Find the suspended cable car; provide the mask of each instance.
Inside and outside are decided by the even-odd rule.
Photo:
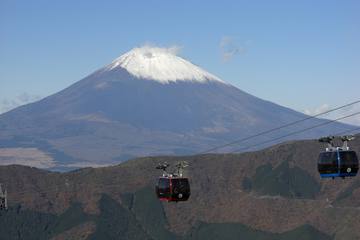
[[[158,178],[158,182],[155,188],[156,194],[159,200],[164,201],[170,202],[187,201],[190,196],[190,186],[188,178],[183,177],[182,169],[188,166],[186,162],[181,162],[176,165],[177,171],[176,173],[169,173],[165,170],[169,167],[168,163],[160,164],[155,168],[158,169],[163,170],[163,175]]]
[[[333,144],[334,137],[327,137],[319,139],[319,142],[327,143],[328,145],[326,151],[319,153],[318,164],[318,170],[322,178],[327,178],[332,177],[330,178],[341,177],[343,178],[348,177],[352,177],[356,176],[359,169],[359,163],[356,152],[349,149],[348,145],[348,141],[354,140],[354,136],[342,136],[341,139],[343,143],[343,147],[335,147]]]

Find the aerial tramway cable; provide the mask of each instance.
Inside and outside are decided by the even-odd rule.
[[[269,133],[274,132],[281,129],[298,124],[305,121],[333,112],[353,105],[360,103],[360,99],[347,104],[334,108],[328,110],[321,113],[317,114],[298,120],[292,122],[267,130],[258,133],[247,137],[238,139],[227,143],[222,145],[216,146],[204,151],[202,151],[194,155],[200,155],[212,152],[216,150],[220,149],[246,141]]]
[[[231,153],[238,152],[242,150],[246,150],[255,147],[271,142],[279,140],[283,138],[284,138],[301,133],[319,127],[333,123],[337,121],[352,117],[360,114],[360,112],[357,112],[355,113],[341,117],[338,118],[333,120],[329,120],[326,122],[316,125],[306,128],[296,131],[290,133],[285,135],[268,140],[255,144],[238,149],[234,151],[229,152]]]

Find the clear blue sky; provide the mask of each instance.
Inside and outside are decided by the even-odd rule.
[[[28,1],[0,0],[0,103],[15,101],[20,94],[46,96],[56,92],[79,80],[134,47],[149,43],[160,46],[178,45],[183,48],[180,55],[223,79],[256,96],[297,110],[314,109],[324,104],[332,107],[360,98],[360,1],[321,0],[291,1],[137,1],[77,1],[63,0],[59,1],[37,0]],[[227,38],[226,49],[236,54],[230,59],[224,60],[221,44]]]

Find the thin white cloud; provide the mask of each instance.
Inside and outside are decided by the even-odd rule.
[[[305,109],[304,112],[305,114],[310,115],[316,115],[324,112],[329,110],[330,108],[331,107],[327,104],[323,104],[318,107],[311,109]]]
[[[19,106],[37,101],[41,99],[41,97],[37,95],[33,95],[28,93],[23,93],[19,95],[12,99],[1,99],[0,102],[0,114],[11,110]]]
[[[220,41],[219,47],[220,47],[221,54],[222,60],[226,62],[231,60],[235,55],[240,55],[245,54],[247,50],[246,49],[244,46],[239,46],[239,45],[232,37],[228,36],[223,36]]]
[[[347,115],[349,115],[353,113],[360,112],[360,104],[357,104],[350,106],[321,116],[323,118],[331,119],[331,120],[343,117]],[[308,115],[316,115],[327,111],[335,107],[336,106],[331,106],[328,104],[323,104],[315,108],[309,109],[305,109],[303,112]],[[354,125],[360,126],[360,114],[341,120],[341,122]]]
[[[138,48],[145,49],[152,49],[154,48],[161,49],[161,51],[173,54],[174,55],[179,55],[181,51],[183,48],[182,46],[174,44],[175,45],[165,46],[161,46],[154,44],[150,42],[146,42],[146,43],[138,47]]]

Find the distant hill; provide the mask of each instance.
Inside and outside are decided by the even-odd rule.
[[[227,83],[197,66],[175,55],[167,49],[145,47],[134,49],[76,83],[65,89],[40,101],[17,108],[0,116],[0,164],[21,164],[50,169],[71,169],[89,166],[100,166],[118,163],[135,157],[165,155],[187,155],[197,153],[233,140],[245,137],[304,118],[306,115],[253,96]],[[341,131],[352,127],[340,123],[336,123],[292,136],[286,139],[300,139],[313,138]],[[326,120],[312,119],[300,124],[282,129],[271,134],[253,139],[257,142],[280,136],[299,129],[322,123]],[[242,146],[237,145],[219,150],[225,152],[238,149]],[[253,144],[251,141],[243,144]]]
[[[312,140],[283,143],[260,151],[240,154],[213,154],[185,157],[150,157],[131,160],[116,166],[100,168],[87,168],[65,173],[50,172],[28,167],[14,165],[0,167],[0,182],[4,183],[8,190],[10,207],[9,211],[0,213],[0,235],[8,239],[175,239],[183,240],[202,239],[214,239],[307,240],[331,239],[335,240],[360,239],[360,180],[358,176],[352,179],[320,180],[316,167],[317,154],[324,147]],[[191,164],[186,173],[191,182],[192,194],[188,202],[180,203],[161,203],[155,198],[154,187],[157,176],[161,173],[154,169],[158,162],[166,161],[172,164],[180,160],[186,160]],[[359,135],[357,140],[349,145],[359,153],[360,147]]]

